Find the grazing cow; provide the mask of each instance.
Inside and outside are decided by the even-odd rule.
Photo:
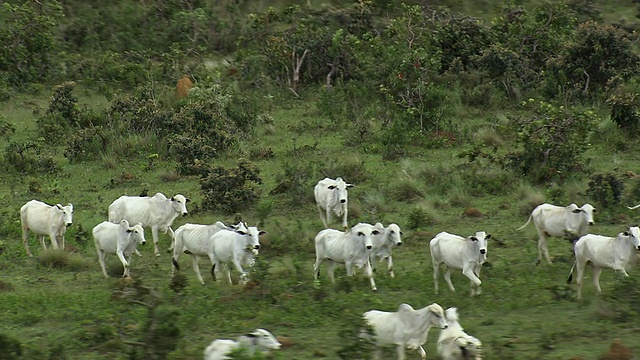
[[[264,354],[271,350],[279,350],[281,347],[281,343],[268,331],[264,329],[257,329],[249,334],[241,336],[236,340],[222,339],[217,339],[211,342],[209,346],[205,349],[204,356],[204,360],[223,360],[232,359],[229,355],[233,352],[239,349],[247,349],[249,357],[253,358],[257,353]]]
[[[170,249],[173,249],[174,235],[171,225],[175,218],[179,215],[185,216],[187,213],[186,203],[190,200],[179,194],[169,199],[161,193],[157,193],[152,197],[122,196],[111,203],[109,207],[108,216],[110,222],[117,223],[124,219],[131,223],[141,223],[143,227],[149,227],[151,228],[154,245],[154,252],[156,256],[160,255],[158,247],[158,229],[165,233],[169,232],[172,241]]]
[[[215,224],[209,225],[192,224],[188,223],[179,227],[175,232],[175,243],[172,260],[173,268],[172,273],[179,269],[178,261],[181,254],[186,251],[191,255],[193,268],[200,282],[204,285],[204,281],[199,270],[198,257],[203,256],[208,256],[211,260],[213,265],[214,261],[211,254],[212,248],[212,236],[221,230],[237,231],[243,235],[248,232],[248,228],[245,223],[239,223],[235,225],[228,226],[218,220]]]
[[[186,248],[191,252],[193,257],[200,256],[208,256],[213,264],[211,271],[215,278],[219,280],[221,276],[219,272],[222,265],[226,265],[232,263],[234,267],[240,274],[240,283],[245,284],[248,280],[248,273],[244,269],[245,266],[249,267],[253,266],[254,260],[258,253],[260,247],[259,238],[260,235],[266,234],[266,231],[260,230],[253,226],[247,227],[244,223],[238,225],[237,229],[233,230],[225,229],[220,230],[212,235],[208,240],[206,249],[202,247]],[[199,280],[203,283],[197,264],[194,259],[194,269],[198,276]],[[229,267],[227,270],[227,278],[229,283],[232,284]],[[178,267],[175,261],[174,266]]]
[[[29,230],[36,234],[45,250],[47,249],[44,236],[49,235],[53,249],[59,249],[58,239],[61,240],[63,251],[65,247],[64,235],[67,227],[72,224],[73,210],[73,205],[69,204],[65,206],[58,204],[51,206],[43,202],[32,200],[22,206],[20,210],[23,240],[27,255],[31,257],[33,256],[28,246]]]
[[[429,330],[433,326],[437,326],[445,330],[448,326],[442,307],[435,303],[427,306],[421,309],[416,310],[408,304],[402,303],[396,312],[388,312],[375,310],[371,310],[364,313],[364,319],[372,328],[375,334],[376,348],[374,355],[374,359],[380,359],[382,351],[381,346],[392,345],[396,345],[397,360],[403,360],[406,358],[405,349],[416,350],[420,353],[422,360],[426,359],[426,352],[422,346],[426,343]]]
[[[538,233],[538,253],[537,264],[541,263],[543,253],[548,263],[552,263],[548,254],[547,239],[550,237],[566,238],[574,240],[588,233],[588,225],[594,225],[593,214],[597,211],[591,204],[585,204],[580,208],[575,204],[564,207],[548,204],[541,204],[534,209],[525,224],[516,230],[517,232],[527,226],[532,219]]]
[[[327,273],[332,282],[335,283],[334,270],[336,263],[345,264],[347,276],[352,276],[354,273],[354,266],[360,268],[364,267],[365,276],[369,278],[371,287],[373,291],[377,291],[369,258],[373,245],[372,237],[381,233],[372,225],[364,223],[359,223],[346,232],[333,229],[326,229],[319,232],[315,238],[315,244],[316,260],[314,264],[314,272],[315,280],[318,281],[319,277],[319,269],[322,262],[326,260],[328,262]]]
[[[441,360],[482,360],[481,352],[482,344],[478,338],[468,335],[464,330],[459,323],[457,308],[452,307],[445,310],[445,316],[448,326],[448,328],[441,331],[437,343],[437,350]]]
[[[315,185],[314,194],[320,217],[326,229],[332,221],[332,212],[336,214],[336,216],[342,216],[342,225],[346,230],[348,227],[347,221],[348,211],[348,193],[347,188],[353,187],[355,185],[346,183],[341,177],[334,179],[326,178],[320,181]]]
[[[99,260],[104,276],[108,277],[105,264],[105,254],[115,254],[120,260],[124,269],[123,277],[126,278],[130,277],[131,255],[139,244],[145,245],[146,241],[144,235],[144,230],[140,223],[130,226],[127,220],[123,220],[118,224],[105,221],[95,226],[92,231]]]
[[[479,278],[482,265],[486,260],[487,256],[487,242],[492,236],[482,231],[480,231],[471,236],[464,237],[444,232],[439,233],[430,242],[430,248],[432,261],[434,272],[433,272],[435,292],[438,295],[438,281],[440,264],[444,263],[446,267],[444,277],[451,291],[455,293],[455,289],[451,281],[451,274],[453,269],[460,269],[464,275],[468,277],[471,281],[471,296],[473,296],[481,294],[481,282]]]
[[[609,268],[621,272],[624,276],[628,276],[626,269],[640,248],[640,230],[637,225],[629,227],[627,231],[619,233],[616,237],[611,237],[589,234],[583,236],[574,244],[575,260],[566,283],[571,283],[574,268],[577,268],[577,297],[581,299],[581,290],[582,280],[587,263],[590,263],[593,271],[592,276],[593,283],[598,293],[602,293],[599,283],[599,278],[603,268]]]
[[[393,268],[392,250],[394,246],[401,246],[402,242],[401,237],[403,234],[398,225],[394,223],[390,224],[385,228],[382,224],[378,222],[374,226],[380,233],[372,237],[373,247],[370,256],[370,261],[372,269],[375,273],[376,269],[376,262],[378,261],[382,262],[386,258],[388,262],[387,270],[393,279],[395,276]]]

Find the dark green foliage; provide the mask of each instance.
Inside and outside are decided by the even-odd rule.
[[[637,138],[640,133],[640,115],[638,111],[640,104],[639,94],[634,92],[618,91],[611,94],[607,99],[606,103],[610,109],[611,118],[620,129],[624,130],[625,134],[630,138]]]
[[[8,360],[16,360],[21,358],[22,354],[22,344],[18,340],[8,336],[4,334],[0,334],[0,354],[2,354],[2,358]]]
[[[449,71],[456,72],[462,70],[466,71],[476,67],[475,60],[490,43],[490,34],[489,29],[482,24],[481,20],[473,17],[462,14],[455,14],[446,9],[433,9],[433,17],[431,18],[435,32],[435,38],[441,52],[441,72]]]
[[[601,174],[596,174],[590,177],[590,180],[588,184],[587,195],[599,203],[604,208],[608,208],[610,209],[619,206],[621,201],[624,189],[624,182],[619,179],[614,173],[609,173],[605,175]]]
[[[245,211],[252,207],[259,197],[257,185],[261,184],[260,170],[252,163],[241,158],[235,168],[226,168],[217,166],[210,169],[207,174],[200,179],[200,185],[203,196],[202,208],[207,210],[218,211],[228,214],[232,214],[236,212]]]
[[[37,119],[38,128],[40,136],[50,143],[57,144],[63,141],[72,128],[77,128],[79,125],[79,115],[80,111],[78,105],[78,99],[72,93],[76,83],[70,82],[66,82],[54,88],[54,93],[49,103],[49,106],[45,114]]]
[[[68,267],[69,263],[69,255],[61,250],[47,250],[42,252],[38,258],[39,264],[47,268],[63,269]],[[58,246],[62,246],[60,239],[59,242]],[[38,245],[37,243],[33,243],[30,245]],[[44,240],[49,241],[49,238]]]
[[[625,323],[637,318],[640,313],[640,282],[636,279],[632,277],[625,277],[620,273],[616,273],[616,279],[614,288],[608,292],[604,292],[604,297],[607,303],[607,308],[612,312],[615,321]]]
[[[426,208],[421,206],[414,206],[408,214],[406,222],[409,229],[416,229],[428,226],[433,225],[437,222],[434,216],[433,212]]]
[[[15,133],[16,129],[16,125],[15,124],[10,122],[6,119],[4,115],[0,114],[0,137],[4,137],[9,138],[11,134]]]
[[[582,158],[582,154],[587,150],[591,133],[596,126],[597,116],[593,111],[574,108],[567,109],[563,106],[557,106],[541,101],[537,103],[531,98],[525,105],[531,108],[533,114],[512,119],[512,124],[517,136],[516,140],[519,150],[509,153],[506,158],[507,165],[518,172],[528,176],[535,182],[539,183],[551,180],[564,180],[576,172],[580,173],[585,170],[587,165]]]
[[[361,314],[356,314],[348,312],[341,316],[342,322],[341,328],[338,334],[343,345],[337,352],[338,357],[343,360],[360,359],[365,360],[370,359],[375,348],[374,341],[374,331],[372,327],[367,324],[364,318]]]
[[[90,127],[77,130],[66,143],[66,147],[64,151],[64,156],[68,159],[70,163],[81,161],[94,160],[98,158],[100,154],[106,153],[108,142],[105,131],[102,127]]]
[[[59,166],[53,157],[43,153],[40,143],[28,140],[24,141],[18,142],[9,142],[5,148],[4,159],[16,172],[28,174],[49,173],[54,173],[59,171]]]
[[[270,192],[271,195],[286,194],[285,199],[292,205],[297,206],[310,200],[310,191],[315,184],[313,184],[313,174],[314,174],[312,166],[309,162],[283,162],[281,166],[283,172],[276,175],[275,187]]]

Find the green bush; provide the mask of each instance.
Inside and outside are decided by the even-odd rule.
[[[610,109],[611,120],[615,122],[618,127],[623,130],[625,134],[630,138],[637,138],[640,131],[640,114],[638,110],[640,107],[640,103],[639,94],[632,92],[619,91],[613,93],[607,98],[606,103]]]
[[[37,142],[29,140],[18,142],[9,142],[5,148],[4,159],[16,172],[27,174],[50,173],[57,173],[60,169],[56,161],[52,156],[43,153],[42,146]]]
[[[259,190],[256,185],[262,184],[262,180],[260,176],[260,170],[252,163],[244,159],[240,159],[236,168],[211,167],[207,174],[200,179],[200,184],[203,196],[203,200],[202,205],[203,209],[230,214],[247,210],[252,207],[259,198]]]
[[[0,334],[0,352],[5,360],[19,360],[22,356],[22,344],[16,339],[4,334]]]
[[[619,179],[614,173],[609,173],[605,175],[597,174],[591,176],[586,193],[590,198],[596,201],[604,208],[611,208],[616,207],[620,204],[624,190],[624,182]]]

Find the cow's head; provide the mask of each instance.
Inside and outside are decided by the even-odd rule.
[[[492,236],[483,231],[478,231],[480,232],[476,232],[474,236],[469,237],[470,240],[477,243],[480,255],[486,255],[487,251],[488,244],[487,242],[491,237]]]
[[[440,305],[435,302],[427,307],[429,312],[431,315],[431,324],[438,326],[443,330],[448,328],[448,323],[445,317],[444,311]]]
[[[191,200],[180,194],[178,194],[171,198],[171,204],[175,211],[183,216],[186,216],[188,212],[185,204]]]
[[[351,228],[350,232],[352,236],[360,240],[364,246],[366,250],[371,250],[373,247],[373,242],[372,235],[379,235],[382,233],[373,225],[364,223],[360,223]]]
[[[248,337],[253,338],[255,342],[260,348],[264,349],[277,350],[281,348],[281,343],[268,331],[264,329],[257,329],[248,335]]]
[[[259,236],[266,234],[266,231],[258,230],[257,227],[252,226],[244,229],[237,229],[236,232],[237,233],[245,236],[247,242],[246,245],[246,249],[251,251],[260,249]]]
[[[56,204],[56,208],[61,212],[62,218],[65,226],[68,227],[72,224],[73,216],[73,206],[70,202],[67,206],[63,206],[60,204]]]
[[[346,183],[340,176],[332,184],[328,186],[328,189],[334,191],[336,195],[334,195],[340,203],[346,204],[348,200],[348,195],[347,188],[355,187],[353,186],[355,185]]]
[[[576,208],[572,210],[572,213],[577,214],[581,214],[584,218],[588,225],[593,225],[595,224],[594,220],[593,215],[597,211],[592,205],[588,204],[584,204],[581,208]]]
[[[394,223],[388,225],[386,229],[384,229],[386,237],[387,236],[388,236],[388,240],[397,246],[401,246],[402,242],[401,238],[403,234],[403,233],[398,225]]]
[[[142,245],[146,245],[146,240],[144,236],[144,230],[141,224],[139,223],[138,223],[133,226],[127,228],[127,230],[126,230],[129,235],[133,237],[133,240]],[[122,220],[125,221],[127,220]]]
[[[628,231],[625,231],[622,235],[627,236],[636,250],[640,250],[640,229],[637,224],[633,226],[629,227]]]

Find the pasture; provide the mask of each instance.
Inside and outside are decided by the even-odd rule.
[[[558,187],[536,187],[497,168],[475,168],[457,154],[472,147],[480,130],[500,120],[501,113],[490,111],[459,118],[461,129],[456,144],[436,149],[411,148],[412,156],[398,161],[387,161],[374,151],[348,145],[354,136],[320,115],[309,102],[272,110],[273,123],[259,126],[255,135],[219,160],[232,165],[237,158],[250,158],[262,171],[261,199],[256,207],[232,217],[200,210],[201,192],[196,178],[169,176],[176,165],[166,160],[148,167],[148,158],[123,162],[108,159],[78,164],[68,164],[60,152],[56,154],[63,165],[61,174],[23,177],[10,172],[1,172],[0,196],[3,200],[0,265],[0,334],[21,342],[22,358],[113,359],[138,359],[146,344],[157,349],[174,345],[166,359],[200,359],[205,347],[215,338],[232,338],[260,327],[291,340],[292,345],[272,354],[273,359],[339,359],[338,350],[356,349],[353,334],[362,313],[372,309],[395,311],[402,301],[417,308],[436,302],[443,307],[457,306],[464,330],[482,340],[486,359],[598,359],[616,337],[640,355],[637,296],[640,270],[630,269],[631,279],[622,279],[610,270],[602,271],[603,296],[596,296],[588,270],[581,301],[575,300],[575,285],[564,285],[573,261],[570,244],[563,239],[550,238],[549,251],[555,263],[535,265],[538,238],[532,225],[516,233],[538,202],[577,203],[594,202],[586,196],[587,179],[585,175]],[[185,223],[211,224],[219,219],[229,224],[238,217],[267,231],[250,283],[245,287],[212,281],[209,262],[201,259],[205,285],[200,285],[186,255],[180,259],[183,284],[172,282],[168,235],[160,234],[161,256],[153,257],[150,230],[144,230],[148,242],[140,258],[134,255],[131,270],[134,281],[119,279],[123,269],[115,256],[107,256],[108,280],[102,277],[90,230],[107,217],[107,206],[120,195],[136,195],[142,192],[182,193],[191,199],[188,216],[175,219],[173,230]],[[320,286],[313,286],[314,235],[323,228],[313,200],[313,184],[326,176],[340,176],[356,186],[349,190],[349,224],[380,221],[399,224],[404,232],[403,246],[394,250],[395,279],[390,278],[380,263],[376,277],[378,292],[372,292],[360,269],[355,278],[344,278],[344,267],[337,267],[335,286],[326,277],[326,264],[320,268]],[[429,242],[441,230],[465,236],[482,230],[492,235],[481,276],[483,292],[479,297],[469,297],[469,280],[456,270],[451,278],[458,291],[452,294],[442,282],[439,295],[434,294]],[[69,251],[63,255],[44,252],[33,235],[29,242],[35,258],[27,258],[21,241],[19,207],[33,198],[50,203],[74,204],[74,222],[65,235]],[[633,140],[624,151],[616,151],[599,142],[588,154],[598,174],[638,169],[638,142]],[[0,105],[2,113],[18,125],[17,136],[29,137],[34,131],[33,107],[46,107],[46,99],[19,98]],[[590,232],[614,236],[640,217],[640,213],[620,207],[599,211]],[[312,174],[303,178],[300,199],[270,192],[286,174]],[[438,329],[432,329],[425,347],[429,359],[435,358]],[[614,125],[603,120],[600,126],[603,138],[620,135]],[[81,102],[99,106],[105,99],[82,95]],[[264,159],[252,155],[268,147],[274,155]],[[393,359],[394,349],[387,349],[385,358]],[[419,358],[416,352],[408,352],[409,359]]]

